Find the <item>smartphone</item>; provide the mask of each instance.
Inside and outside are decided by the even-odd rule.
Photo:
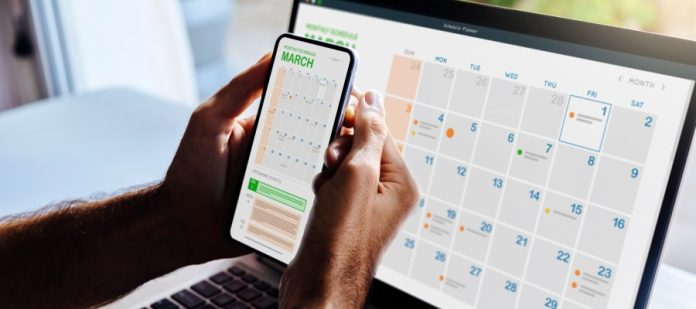
[[[354,53],[349,49],[284,33],[276,41],[269,72],[261,99],[256,123],[250,136],[252,143],[248,151],[230,233],[233,239],[261,253],[286,264],[293,259],[300,244],[314,201],[312,186],[313,179],[324,167],[324,155],[327,145],[340,134],[345,107],[349,99],[357,61]]]

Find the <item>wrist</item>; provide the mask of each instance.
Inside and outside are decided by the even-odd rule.
[[[287,308],[305,307],[310,308],[331,308],[362,307],[370,287],[373,276],[372,268],[369,263],[362,263],[363,259],[353,256],[327,252],[316,254],[302,248],[300,255],[289,265],[282,278],[280,288],[281,298],[283,302],[282,307]]]

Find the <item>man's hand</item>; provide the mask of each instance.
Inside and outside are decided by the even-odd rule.
[[[241,179],[242,167],[249,144],[249,134],[255,122],[255,117],[244,119],[237,118],[251,103],[261,95],[270,61],[270,53],[256,64],[235,78],[198,108],[193,114],[180,145],[159,192],[167,202],[172,205],[172,214],[181,224],[182,236],[192,244],[191,249],[192,258],[200,263],[217,258],[236,256],[246,252],[241,247],[233,246],[229,233]]]
[[[233,80],[193,113],[179,148],[163,183],[97,202],[74,202],[33,214],[0,221],[0,306],[10,308],[56,308],[89,307],[112,300],[146,282],[181,267],[224,257],[233,257],[248,252],[234,245],[228,233],[231,223],[240,178],[241,168],[249,141],[247,133],[253,128],[254,118],[243,120],[237,118],[262,91],[270,60],[268,55]]]
[[[331,144],[326,153],[327,169],[315,178],[315,190],[317,195],[312,217],[297,255],[284,274],[281,284],[281,307],[310,306],[327,307],[349,307],[356,308],[362,306],[366,296],[383,248],[387,245],[418,198],[417,188],[388,132],[384,119],[384,111],[381,96],[375,92],[369,92],[360,97],[355,113],[354,135],[344,135]]]

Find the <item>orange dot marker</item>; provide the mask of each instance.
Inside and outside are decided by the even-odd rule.
[[[580,276],[581,275],[581,271],[578,269],[577,270],[576,269],[574,273],[576,276]]]
[[[461,232],[463,232],[465,229],[466,228],[462,225],[460,225],[459,230]]]
[[[431,212],[427,212],[426,216],[427,218],[431,218],[432,217],[432,213]]]
[[[429,225],[428,223],[425,223],[424,226],[425,229],[428,229]]]
[[[569,115],[570,118],[574,118],[575,117],[575,113],[574,112],[570,112]]]
[[[572,288],[577,288],[577,282],[572,282],[571,285]]]
[[[419,123],[420,122],[416,119],[414,119],[413,122],[414,125],[418,125]]]
[[[446,131],[446,135],[448,138],[452,138],[454,136],[455,132],[453,128],[448,128]]]
[[[444,276],[443,275],[439,275],[438,278],[439,281],[444,281]]]

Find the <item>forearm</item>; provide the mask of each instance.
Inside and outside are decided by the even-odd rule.
[[[82,307],[94,305],[108,301],[129,291],[148,280],[167,273],[177,268],[200,260],[173,219],[178,215],[159,193],[157,185],[145,189],[101,201],[71,206],[37,215],[14,219],[0,223],[0,303],[9,307]]]

